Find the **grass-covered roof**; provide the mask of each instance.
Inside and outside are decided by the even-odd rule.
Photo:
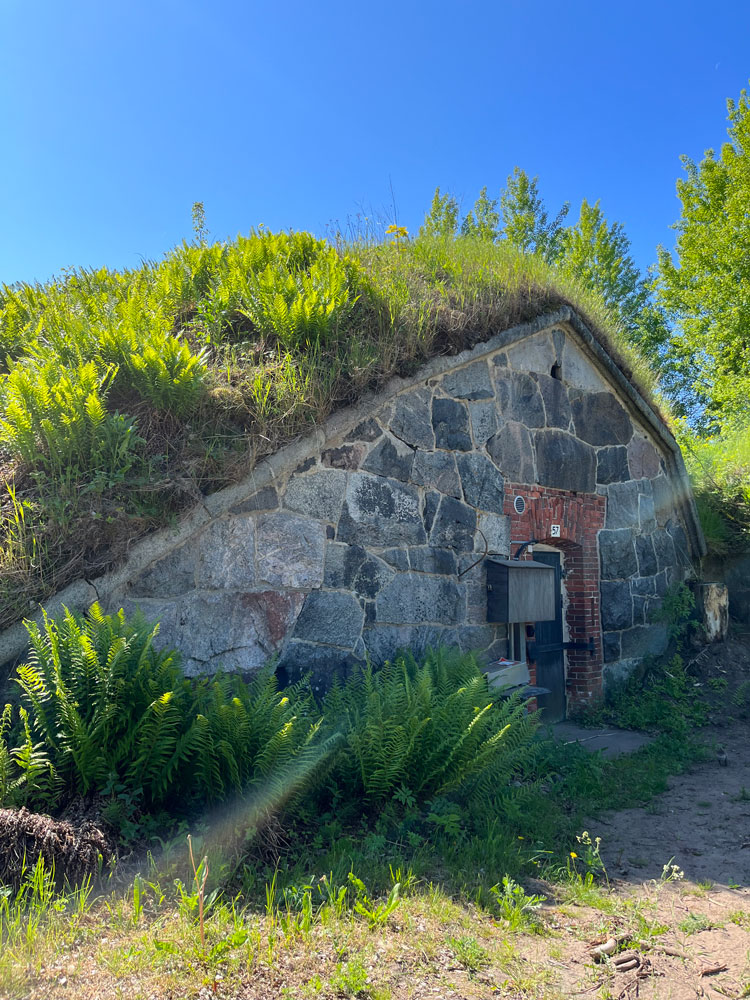
[[[409,374],[431,355],[456,352],[487,339],[491,334],[566,304],[572,305],[604,348],[647,399],[652,387],[647,366],[627,346],[601,300],[543,262],[503,246],[467,238],[409,240],[398,230],[392,242],[335,246],[305,233],[260,232],[222,244],[184,243],[157,262],[132,270],[73,271],[46,284],[4,286],[0,292],[0,465],[4,485],[0,494],[0,629],[28,613],[41,600],[81,575],[97,575],[121,558],[130,540],[156,527],[199,498],[246,473],[259,458],[396,374]]]

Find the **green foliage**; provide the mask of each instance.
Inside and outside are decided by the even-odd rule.
[[[490,956],[487,950],[478,943],[474,937],[463,936],[459,938],[451,937],[446,940],[455,960],[471,973],[475,973],[490,964]]]
[[[698,165],[687,157],[681,158],[686,175],[677,182],[677,193],[681,203],[681,215],[675,225],[677,236],[674,254],[660,247],[658,293],[673,329],[666,351],[670,372],[669,391],[679,407],[706,431],[740,412],[747,414],[750,395],[750,372],[748,365],[750,302],[745,290],[750,286],[750,232],[747,221],[750,210],[750,96],[743,90],[738,101],[728,100],[728,139],[718,156],[710,149]]]
[[[689,588],[683,582],[669,587],[657,609],[650,612],[649,621],[665,625],[670,642],[667,650],[660,656],[646,656],[631,674],[623,680],[609,684],[605,705],[588,716],[589,721],[596,724],[613,724],[626,728],[665,733],[687,739],[694,728],[706,723],[706,711],[693,679],[688,673],[682,653],[689,647],[690,639],[701,627],[695,616],[695,599]]]
[[[750,680],[746,680],[739,684],[732,698],[732,704],[737,709],[739,714],[742,718],[746,718],[750,717]]]
[[[633,261],[630,242],[621,223],[608,223],[598,202],[593,205],[583,199],[578,219],[573,225],[563,226],[569,210],[567,202],[551,220],[539,190],[538,181],[516,166],[498,200],[489,198],[485,187],[461,223],[460,231],[463,236],[489,243],[502,243],[507,248],[556,266],[560,273],[591,294],[598,296],[622,330],[627,342],[643,351],[656,370],[668,335],[663,314],[653,299],[652,280],[644,279]],[[455,200],[438,190],[419,235],[454,239],[458,231],[458,209]]]
[[[92,360],[71,369],[54,360],[31,360],[13,366],[3,385],[4,417],[0,422],[0,444],[4,444],[11,454],[32,469],[42,471],[60,484],[80,470],[95,472],[106,479],[124,478],[135,461],[134,450],[139,442],[133,423],[116,413],[106,411],[106,393],[113,374],[112,368],[100,369]]]
[[[536,720],[517,699],[495,703],[474,657],[447,650],[427,653],[421,663],[406,654],[376,672],[370,666],[357,669],[344,685],[335,686],[324,700],[322,721],[308,689],[301,683],[278,693],[273,675],[265,670],[247,683],[226,674],[209,680],[184,677],[177,653],[153,646],[158,630],[140,616],[106,615],[95,604],[84,617],[66,611],[60,619],[27,624],[31,648],[28,662],[18,667],[15,678],[21,690],[20,729],[11,734],[11,707],[0,716],[0,805],[32,802],[40,808],[63,806],[75,796],[99,794],[109,798],[105,814],[126,839],[139,833],[139,816],[167,808],[182,814],[194,803],[222,800],[236,794],[252,795],[252,825],[260,826],[268,814],[281,809],[304,816],[334,790],[334,799],[371,812],[388,805],[394,815],[412,812],[431,799],[431,815],[443,816],[446,794],[481,805],[491,803],[532,760]]]
[[[368,975],[362,957],[356,957],[344,963],[338,963],[334,972],[330,979],[330,985],[337,995],[347,997],[367,996],[370,992],[368,988]]]
[[[663,597],[660,606],[650,614],[650,622],[666,625],[669,638],[675,642],[678,649],[683,649],[690,636],[700,627],[695,616],[695,598],[689,587],[682,582],[669,588]]]
[[[502,918],[507,921],[510,931],[531,930],[537,930],[540,926],[538,914],[539,908],[544,901],[544,897],[536,894],[528,895],[523,888],[509,876],[505,875],[500,884],[492,886],[490,890],[494,898],[496,906]]]
[[[319,724],[314,722],[310,698],[296,686],[279,695],[272,673],[262,672],[249,685],[228,676],[192,681],[183,675],[175,652],[155,650],[153,642],[159,628],[148,625],[139,613],[128,621],[122,611],[110,617],[95,604],[84,618],[67,611],[60,620],[45,619],[42,627],[27,622],[31,646],[29,662],[17,667],[17,681],[22,689],[24,741],[11,751],[7,746],[8,710],[0,730],[0,805],[32,794],[36,803],[52,806],[79,794],[110,794],[109,818],[124,823],[139,808],[153,811],[168,805],[182,811],[194,801],[215,801],[257,787],[263,791],[258,814],[280,801],[290,801],[305,784],[327,746],[318,739]]]
[[[705,723],[706,716],[705,709],[697,693],[693,680],[686,671],[683,659],[678,653],[670,659],[646,658],[640,668],[621,684],[612,686],[608,696],[605,712],[605,719],[623,727],[652,732],[666,732],[685,737],[696,727]]]
[[[500,221],[500,217],[497,207],[497,200],[488,198],[487,189],[485,185],[481,190],[472,210],[466,216],[462,222],[461,227],[462,235],[477,239],[493,242],[498,238],[498,229]]]
[[[709,553],[719,557],[725,557],[747,549],[750,545],[750,421],[741,415],[726,423],[720,434],[702,437],[695,431],[683,426],[680,441],[692,481],[702,525]]]
[[[431,204],[430,209],[426,214],[423,224],[419,232],[419,237],[434,238],[452,238],[458,233],[458,204],[455,198],[449,195],[441,195],[439,186],[435,191]]]
[[[556,261],[560,255],[564,231],[562,225],[570,207],[566,202],[555,217],[550,220],[538,187],[538,177],[530,178],[520,167],[515,167],[500,198],[502,221],[502,237],[524,254],[535,254],[550,262]]]
[[[618,316],[630,340],[636,343],[645,339],[653,339],[655,312],[649,310],[650,290],[633,261],[630,242],[621,223],[608,223],[597,200],[593,206],[584,198],[577,223],[563,231],[559,241],[558,257],[563,267],[579,277],[586,285],[600,293],[608,307]]]
[[[399,881],[395,883],[384,901],[374,901],[370,898],[367,888],[362,880],[350,873],[348,879],[355,893],[354,911],[367,921],[368,927],[372,930],[385,925],[390,915],[399,905],[401,887]]]
[[[12,705],[6,704],[0,717],[0,806],[29,806],[44,805],[54,798],[57,784],[56,775],[45,749],[43,741],[35,743],[32,736],[28,713],[23,707],[19,711],[21,727],[17,735],[20,739],[16,746],[10,747],[8,743],[12,721]]]
[[[370,666],[355,669],[345,684],[334,686],[324,702],[326,716],[342,728],[344,743],[333,765],[332,778],[342,797],[368,803],[373,810],[394,799],[422,803],[433,797],[459,791],[462,796],[485,800],[506,785],[531,755],[536,719],[517,698],[496,702],[488,690],[486,680],[474,657],[443,649],[426,653],[421,663],[405,653],[375,672]]]
[[[208,234],[205,217],[205,208],[203,202],[194,202],[191,211],[193,230],[196,243],[200,245],[206,245]]]

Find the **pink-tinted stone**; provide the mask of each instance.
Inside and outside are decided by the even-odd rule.
[[[646,438],[636,433],[628,444],[628,462],[631,475],[634,479],[651,478],[658,476],[660,469],[660,461],[658,453]]]

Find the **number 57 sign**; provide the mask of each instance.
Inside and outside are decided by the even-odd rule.
[[[559,538],[561,533],[561,526],[558,524],[552,524],[550,527],[550,537],[555,538]]]

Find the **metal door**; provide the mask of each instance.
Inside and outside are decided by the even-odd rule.
[[[561,553],[535,550],[533,556],[534,560],[554,567],[555,574],[556,613],[554,620],[535,622],[534,658],[536,665],[536,686],[548,689],[550,693],[538,696],[538,704],[542,711],[542,719],[549,724],[564,719],[566,712],[564,649],[563,642],[562,597],[561,582],[562,578]]]

